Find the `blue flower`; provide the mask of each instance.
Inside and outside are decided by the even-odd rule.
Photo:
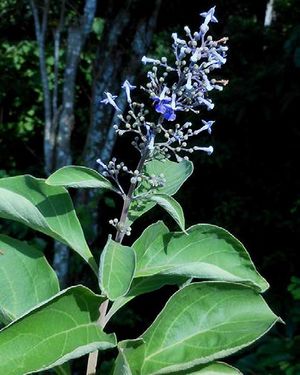
[[[173,110],[171,106],[166,106],[166,109],[163,115],[164,119],[166,119],[168,121],[174,121],[176,118],[176,114],[174,110]]]
[[[136,88],[136,86],[131,85],[129,81],[127,80],[126,79],[121,87],[124,89],[125,89],[127,98],[127,102],[130,103],[131,103],[132,99],[131,101],[130,91]]]
[[[204,24],[207,25],[208,25],[209,22],[212,22],[217,23],[218,21],[216,17],[214,16],[215,10],[216,6],[212,7],[209,11],[200,13],[200,17],[201,16],[205,18]]]
[[[163,115],[164,118],[169,121],[173,121],[176,119],[176,115],[175,111],[180,108],[176,107],[176,94],[172,94],[171,104],[167,104],[165,105],[165,109],[166,109]]]
[[[101,103],[108,104],[112,105],[117,111],[121,111],[121,110],[117,105],[114,100],[115,98],[116,100],[117,96],[110,94],[112,93],[106,92],[105,91],[106,98],[100,101]]]
[[[159,96],[153,96],[152,98],[154,101],[154,107],[157,113],[165,114],[168,108],[167,109],[167,104],[171,102],[172,99],[169,97],[165,95],[167,89],[166,85]]]
[[[206,130],[210,135],[212,132],[212,128],[211,130],[213,123],[214,125],[215,121],[208,121],[202,120],[203,126],[199,129],[195,131],[194,130],[194,135],[196,135]]]

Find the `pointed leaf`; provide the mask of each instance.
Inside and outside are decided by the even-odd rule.
[[[172,196],[178,191],[181,186],[193,172],[193,164],[189,161],[184,160],[179,163],[168,160],[163,161],[161,160],[153,160],[147,163],[146,163],[144,168],[143,173],[149,176],[154,175],[158,176],[161,174],[163,174],[166,181],[165,185],[157,190],[159,194],[166,194]],[[155,202],[148,199],[139,200],[141,199],[132,202],[130,206],[129,213],[129,223],[133,223],[136,219],[155,206]],[[150,184],[144,181],[136,188],[135,195],[142,194],[148,192],[151,187]]]
[[[96,295],[84,286],[77,286],[66,289],[47,301],[34,308],[29,312],[0,331],[0,374],[21,375],[44,370],[58,366],[72,359],[77,358],[98,349],[102,350],[114,347],[116,343],[115,335],[104,333],[96,321],[99,315],[99,305],[103,302],[104,298]]]
[[[132,246],[136,252],[137,260],[136,272],[129,291],[126,295],[116,300],[107,314],[111,316],[136,296],[156,290],[166,285],[181,285],[190,278],[197,278],[241,282],[251,286],[262,292],[268,288],[268,283],[257,271],[247,251],[239,241],[227,231],[214,225],[202,224],[195,225],[187,230],[188,236],[183,233],[170,233],[167,227],[160,221],[149,226],[135,242]]]
[[[121,245],[122,244],[116,242],[109,238],[101,255],[99,273],[99,280],[102,293],[106,295],[110,300],[114,300],[126,294],[130,287],[135,270],[136,258],[134,250],[130,247]]]
[[[54,271],[50,266],[42,253],[26,243],[0,234],[0,248],[3,254],[0,258],[0,319],[5,325],[19,317],[24,313],[43,301],[48,299],[59,292],[59,285],[57,277]]]
[[[179,226],[182,231],[185,231],[185,221],[184,214],[182,208],[178,202],[173,198],[172,197],[167,195],[168,194],[156,194],[151,197],[151,200],[155,202],[169,213]]]
[[[135,278],[146,277],[157,275],[179,275],[188,277],[240,282],[253,286],[259,290],[264,291],[268,288],[268,284],[264,278],[258,273],[248,253],[244,247],[237,239],[224,229],[213,225],[205,224],[199,224],[192,227],[187,230],[188,236],[183,233],[172,233],[160,235],[145,249],[141,241],[133,245],[137,255],[137,265]]]
[[[65,188],[47,185],[43,179],[38,179],[28,175],[0,179],[0,217],[17,221],[48,235],[68,245],[86,260],[97,274],[97,267],[94,259],[87,245],[81,226],[77,217],[69,194]]]
[[[152,324],[141,337],[145,343],[135,348],[122,350],[129,365],[143,361],[139,375],[161,374],[195,368],[197,364],[204,364],[234,353],[254,342],[267,332],[279,319],[270,309],[261,296],[252,289],[241,284],[218,282],[203,282],[191,284],[181,289],[171,297],[164,308]]]
[[[46,183],[53,186],[61,186],[75,188],[101,188],[106,189],[115,190],[111,182],[104,177],[96,171],[92,169],[82,166],[78,166],[72,165],[70,166],[66,166],[56,171],[47,178]]]

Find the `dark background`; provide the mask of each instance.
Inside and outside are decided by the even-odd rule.
[[[278,325],[256,345],[230,360],[247,374],[300,374],[299,305],[299,293],[300,283],[298,255],[299,250],[300,198],[299,166],[300,46],[300,0],[275,0],[275,17],[270,27],[263,26],[267,1],[255,0],[234,1],[163,0],[150,50],[148,56],[163,56],[170,45],[170,34],[175,31],[181,34],[184,24],[197,30],[200,20],[199,13],[216,4],[219,23],[212,27],[212,34],[218,37],[228,36],[230,49],[227,63],[221,76],[230,81],[224,91],[214,95],[215,109],[204,116],[216,121],[212,136],[203,140],[204,144],[213,144],[215,151],[212,155],[193,154],[195,172],[176,197],[184,209],[188,226],[200,222],[208,222],[224,227],[240,239],[248,250],[260,273],[269,281],[271,287],[265,296],[273,310],[285,320],[286,325]],[[11,1],[1,4],[0,40],[0,176],[28,173],[43,177],[43,116],[42,95],[32,16],[26,2]],[[120,313],[120,317],[109,325],[109,329],[118,330],[120,338],[136,337],[152,320],[172,291],[169,287],[145,297],[139,297]],[[72,138],[75,160],[80,161],[81,140],[87,130],[92,76],[91,63],[99,38],[91,35],[82,58],[77,79],[75,129]],[[102,235],[96,241],[93,249],[96,255],[106,239],[106,233],[112,229],[107,226],[107,220],[118,215],[119,207],[112,200],[112,196],[105,194],[100,201]],[[98,1],[97,17],[105,22],[125,4],[121,1]],[[162,217],[173,230],[173,224],[162,211],[156,210],[140,220],[133,229],[133,238],[139,234],[142,227]],[[135,163],[136,155],[125,138],[116,142],[114,153],[130,163]],[[33,234],[21,226],[0,221],[1,231],[20,238],[32,239]],[[78,271],[70,275],[70,284],[83,280],[89,285],[93,283],[86,274],[87,270],[77,259],[72,261],[72,268]],[[53,255],[44,237],[35,241],[46,251],[50,259]],[[142,1],[143,6],[151,13],[151,1]],[[140,13],[136,11],[131,23],[136,23]],[[71,5],[80,9],[82,3],[74,1]],[[139,79],[144,79],[142,66]],[[74,367],[80,369],[80,360]],[[109,361],[109,353],[103,360]]]

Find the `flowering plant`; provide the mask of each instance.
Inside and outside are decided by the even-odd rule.
[[[97,351],[116,347],[119,351],[112,370],[114,375],[133,374],[238,374],[238,370],[218,360],[253,343],[272,327],[279,319],[269,308],[261,295],[268,287],[268,283],[258,272],[244,246],[230,233],[219,227],[207,224],[198,224],[186,229],[183,210],[173,196],[193,171],[193,165],[188,156],[195,151],[213,152],[212,146],[194,145],[190,141],[205,131],[211,134],[214,121],[203,118],[199,127],[183,120],[186,112],[200,113],[201,107],[211,111],[214,105],[209,95],[212,90],[222,91],[228,81],[211,77],[212,73],[226,63],[227,37],[216,41],[208,34],[210,22],[217,22],[214,7],[201,15],[205,20],[194,34],[185,26],[186,39],[180,39],[176,33],[172,34],[175,65],[165,57],[158,59],[143,57],[141,62],[152,66],[147,75],[148,83],[140,89],[149,97],[143,102],[133,101],[131,96],[136,87],[126,80],[122,87],[126,93],[129,112],[122,114],[117,102],[117,97],[106,91],[101,103],[112,105],[118,113],[119,123],[113,126],[118,135],[133,134],[132,144],[139,152],[139,162],[134,170],[113,158],[107,165],[99,159],[100,172],[80,166],[67,166],[55,172],[46,180],[27,175],[0,179],[0,217],[20,222],[69,246],[88,263],[98,279],[101,295],[96,294],[81,284],[61,291],[55,274],[42,254],[31,245],[6,236],[0,235],[1,263],[0,279],[2,294],[0,298],[0,318],[6,326],[0,333],[0,373],[18,375],[54,368],[60,374],[69,372],[68,361],[89,353],[87,374],[96,374]],[[68,192],[65,188],[98,188],[111,190],[123,198],[121,217],[109,220],[117,231],[114,239],[109,235],[98,266],[86,242]],[[104,329],[114,315],[135,297],[161,288],[166,285],[175,285],[179,288],[170,298],[149,328],[136,339],[118,341],[115,333],[105,333]],[[137,240],[129,246],[122,244],[125,235],[131,236],[133,222],[157,204],[168,212],[180,228],[180,232],[171,232],[163,222],[159,221],[148,226]],[[127,193],[120,181],[121,173],[130,179]]]

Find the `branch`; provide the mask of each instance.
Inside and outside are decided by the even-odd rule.
[[[62,0],[59,23],[57,27],[54,31],[54,85],[53,92],[52,105],[53,119],[56,115],[57,118],[58,100],[58,81],[59,59],[59,53],[60,47],[61,33],[63,29],[64,25],[65,4],[65,0]]]
[[[34,20],[35,30],[39,51],[39,60],[41,79],[42,87],[43,91],[44,111],[45,126],[44,139],[44,149],[45,171],[47,175],[51,173],[53,160],[53,147],[54,145],[53,134],[51,134],[51,125],[52,121],[51,114],[51,96],[49,86],[49,80],[46,67],[45,41],[47,29],[49,8],[50,0],[44,0],[44,3],[42,19],[42,23],[40,23],[38,10],[36,4],[34,0],[29,0]]]
[[[94,352],[90,353],[88,358],[88,362],[86,375],[94,375],[96,374],[96,370],[98,358],[98,350]],[[108,306],[109,300],[107,299],[101,304],[99,309],[100,313],[99,319],[98,320],[98,324],[103,328],[105,327],[106,323],[106,318],[105,320],[106,313]]]

